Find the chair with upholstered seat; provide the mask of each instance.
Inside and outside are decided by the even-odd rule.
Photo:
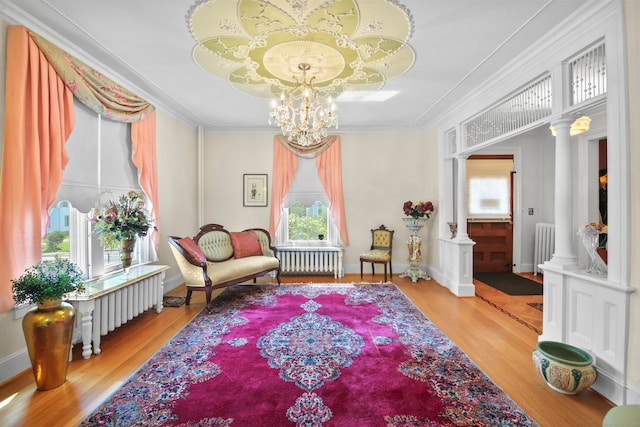
[[[375,264],[384,264],[384,281],[387,282],[387,263],[389,266],[389,276],[392,277],[392,244],[394,231],[388,229],[382,224],[378,229],[371,229],[372,237],[372,242],[370,250],[360,255],[360,259],[361,281],[363,277],[363,263],[371,263],[372,270],[372,274],[375,275]]]

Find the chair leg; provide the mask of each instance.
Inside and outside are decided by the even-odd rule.
[[[388,281],[387,280],[387,265],[385,262],[384,267],[384,282]]]
[[[371,264],[372,271],[372,275],[375,276],[375,264],[373,261]]]
[[[192,296],[192,292],[194,292],[190,289],[187,289],[187,294],[185,300],[185,305],[190,305],[190,301]]]
[[[360,260],[360,265],[361,281],[363,278],[363,262],[364,261]]]

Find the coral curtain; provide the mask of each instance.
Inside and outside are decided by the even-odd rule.
[[[0,314],[13,307],[10,279],[19,277],[26,268],[41,260],[41,241],[46,231],[49,218],[48,211],[55,199],[68,160],[64,146],[74,126],[73,95],[104,118],[127,123],[146,122],[130,130],[137,133],[138,147],[135,163],[139,170],[140,184],[152,203],[152,214],[157,222],[158,202],[157,175],[155,145],[155,114],[151,120],[147,120],[156,109],[151,104],[113,82],[23,26],[9,26],[7,37],[5,116],[5,129],[0,188],[0,226],[3,230],[0,239],[3,248],[11,248],[0,260]],[[157,231],[154,241],[157,250]]]
[[[330,210],[335,224],[339,231],[341,240],[344,245],[348,246],[349,244],[346,222],[342,181],[341,164],[341,149],[340,138],[336,137],[330,147],[316,157],[316,164],[319,178],[331,203]]]
[[[155,225],[155,229],[151,234],[154,244],[156,252],[158,251],[159,237],[157,230],[159,226],[158,188],[156,150],[156,116],[154,111],[145,119],[131,124],[132,150],[132,160],[138,170],[138,178],[141,187],[148,196],[151,204],[150,214],[154,221]]]
[[[269,229],[272,236],[276,236],[276,231],[282,216],[282,203],[293,182],[298,163],[296,155],[288,149],[281,142],[277,135],[274,139],[274,156],[271,198],[271,207],[270,224]]]
[[[19,277],[26,268],[41,260],[41,242],[46,231],[48,220],[48,210],[55,200],[56,193],[62,181],[63,171],[69,160],[64,147],[74,125],[73,95],[22,26],[9,26],[7,34],[5,115],[2,175],[0,187],[0,246],[4,249],[0,258],[0,312],[4,312],[14,307],[10,280]]]

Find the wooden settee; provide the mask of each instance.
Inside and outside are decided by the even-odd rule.
[[[193,290],[205,291],[207,308],[210,309],[212,299],[226,287],[248,281],[264,275],[270,272],[275,272],[278,284],[280,284],[280,262],[276,255],[276,248],[271,245],[271,239],[268,231],[258,228],[253,228],[238,232],[230,232],[221,225],[217,224],[208,224],[201,227],[199,232],[194,238],[170,236],[168,241],[186,284],[187,294],[185,303],[189,305]]]

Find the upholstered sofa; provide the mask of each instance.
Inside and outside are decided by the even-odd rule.
[[[275,272],[277,282],[280,283],[280,262],[276,255],[276,248],[271,245],[271,239],[268,231],[258,228],[247,229],[241,232],[230,232],[221,225],[215,224],[208,224],[201,227],[199,232],[194,238],[170,236],[168,240],[186,284],[187,294],[185,303],[189,305],[193,290],[205,291],[207,308],[210,309],[212,299],[220,293],[223,288],[251,280],[271,272]]]

